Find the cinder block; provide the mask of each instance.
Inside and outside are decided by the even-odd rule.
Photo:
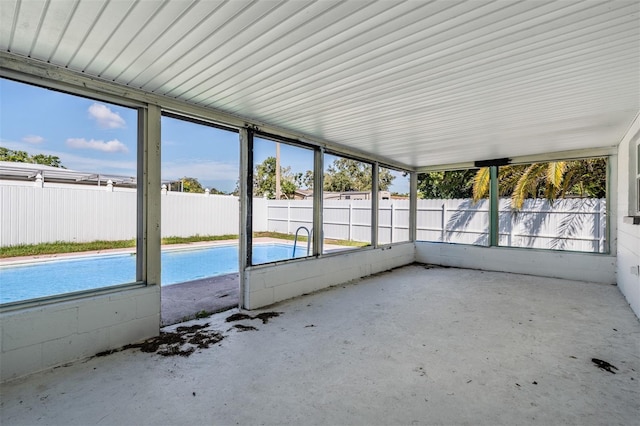
[[[252,289],[258,290],[265,288],[265,278],[264,273],[262,269],[256,270],[247,271],[245,278],[247,283],[250,283]]]
[[[137,319],[109,327],[109,345],[108,349],[115,349],[131,343],[136,342],[159,335],[160,327],[160,313],[156,315],[152,315],[148,317]]]
[[[3,324],[2,329],[2,353],[24,347],[71,335],[77,332],[78,327],[77,323],[78,311],[75,307],[59,309],[52,307],[5,313],[0,318]]]
[[[51,367],[65,363],[85,358],[96,354],[109,348],[109,332],[108,328],[105,328],[86,333],[76,334],[63,338],[43,343],[42,348],[42,362],[44,367]]]
[[[136,301],[134,296],[130,295],[129,297],[113,298],[105,296],[96,298],[90,301],[79,301],[78,312],[78,332],[83,333],[117,324],[128,322],[136,318]]]
[[[247,309],[257,309],[261,307],[267,306],[275,303],[274,292],[273,287],[268,289],[261,289],[257,291],[250,291],[245,301],[245,305]]]
[[[31,346],[8,351],[2,353],[0,363],[0,380],[4,381],[42,370],[44,368],[42,362],[42,347],[39,343]]]
[[[142,294],[135,296],[136,311],[135,318],[142,318],[160,313],[161,309],[161,300],[160,291],[158,286],[154,286],[153,288],[146,292]]]
[[[303,288],[305,287],[303,282],[298,281],[298,282],[281,285],[274,288],[274,301],[276,302],[288,299],[299,296],[303,294],[311,292],[312,290]]]

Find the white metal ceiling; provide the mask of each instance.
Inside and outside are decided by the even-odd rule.
[[[1,50],[169,97],[217,109],[388,158],[412,166],[421,166],[617,145],[640,108],[640,1],[459,1],[261,0],[254,1],[128,0],[0,0],[0,44]]]

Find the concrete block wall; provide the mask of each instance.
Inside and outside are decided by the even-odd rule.
[[[630,204],[634,204],[630,199],[630,193],[636,189],[629,185],[635,180],[634,158],[630,156],[635,154],[635,146],[640,136],[640,117],[639,117],[619,146],[618,151],[618,183],[617,246],[617,280],[618,286],[638,318],[640,318],[640,225],[635,225],[624,218],[630,214]]]
[[[448,266],[493,271],[527,274],[540,276],[611,284],[615,284],[616,257],[609,255],[529,249],[520,249],[501,247],[484,247],[442,243],[416,242],[416,261],[426,263]]]
[[[246,271],[245,295],[245,309],[255,309],[267,306],[277,302],[326,288],[414,262],[415,258],[415,247],[413,243],[407,243],[372,249],[361,249],[333,256],[289,262],[283,264],[258,266],[250,268]]]
[[[125,345],[158,335],[160,320],[160,290],[158,285],[140,288],[130,289],[29,308],[0,313],[0,380],[5,381],[94,355],[102,351],[119,348]]]

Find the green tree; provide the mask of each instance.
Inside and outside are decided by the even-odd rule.
[[[170,187],[172,191],[179,191],[191,193],[204,193],[205,189],[204,188],[197,178],[189,177],[184,177],[175,181],[172,181]]]
[[[344,158],[339,158],[334,160],[332,164],[327,167],[327,171],[324,175],[324,190],[336,192],[359,191],[371,191],[372,185],[372,168],[371,164],[355,160]],[[379,190],[383,191],[387,191],[395,178],[389,169],[381,167],[379,171]]]
[[[455,170],[453,171],[442,171],[422,173],[418,175],[418,192],[420,198],[429,199],[448,199],[471,198],[473,193],[473,178],[476,174],[476,170]]]
[[[296,182],[299,188],[312,189],[313,189],[314,180],[313,179],[313,171],[309,170],[307,170],[304,174],[300,173],[296,176]]]
[[[56,156],[40,154],[31,155],[24,151],[19,151],[11,150],[0,146],[0,161],[17,162],[38,164],[61,168],[65,168],[62,164],[60,158]]]
[[[512,208],[518,210],[522,208],[525,198],[546,198],[552,203],[555,199],[569,197],[579,197],[602,198],[606,196],[606,174],[607,162],[606,158],[593,158],[590,159],[541,163],[534,163],[527,165],[519,165],[503,166],[499,168],[498,179],[499,195],[504,196],[510,196],[512,203]],[[477,171],[473,181],[473,199],[477,201],[488,196],[490,183],[490,173],[489,168],[482,168]]]
[[[253,181],[253,195],[258,197],[265,196],[270,199],[275,199],[276,185],[276,158],[271,156],[265,159],[262,163],[255,166]],[[291,167],[284,167],[280,166],[280,185],[282,195],[287,198],[292,199],[297,188],[296,180],[300,180],[301,174],[297,175],[291,174]]]

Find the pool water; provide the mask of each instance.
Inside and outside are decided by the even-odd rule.
[[[135,281],[136,256],[129,254],[115,254],[36,262],[12,266],[0,266],[0,304],[111,286]],[[161,269],[163,286],[215,276],[238,272],[238,247],[234,245],[221,246],[184,250],[166,250],[161,253]],[[262,264],[292,258],[293,246],[281,244],[259,244],[252,247],[253,264]],[[296,257],[304,257],[306,250],[296,249]]]

